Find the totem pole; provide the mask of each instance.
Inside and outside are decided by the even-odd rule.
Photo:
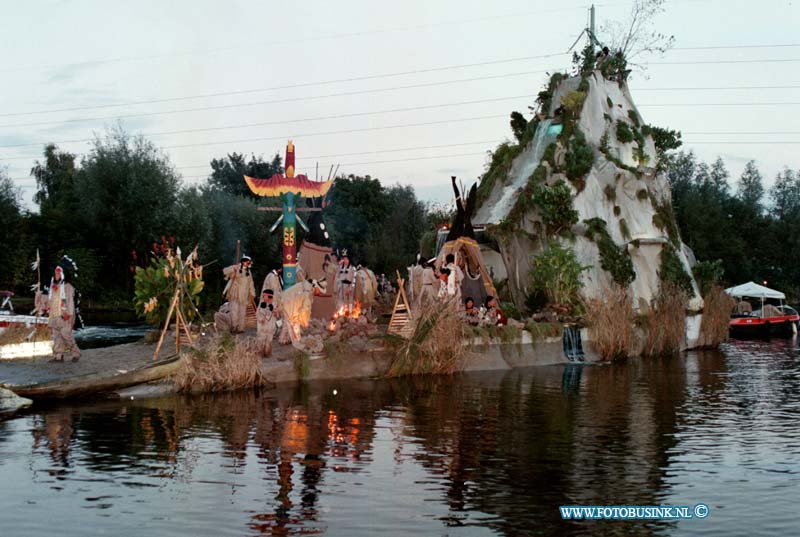
[[[325,181],[310,181],[305,174],[295,175],[295,157],[293,144],[290,139],[287,144],[285,163],[285,175],[277,174],[268,179],[261,179],[244,176],[247,185],[254,194],[265,197],[279,197],[283,208],[271,207],[259,207],[259,210],[278,211],[283,212],[270,230],[275,231],[282,222],[283,233],[282,244],[282,256],[284,289],[290,288],[296,281],[297,257],[296,224],[298,223],[308,232],[308,228],[297,213],[300,212],[321,210],[317,208],[297,208],[297,202],[303,197],[322,197],[326,195],[333,183],[332,179]]]

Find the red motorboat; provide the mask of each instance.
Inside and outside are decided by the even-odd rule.
[[[772,335],[789,335],[796,334],[800,318],[800,314],[793,308],[784,304],[785,294],[753,282],[749,282],[741,285],[726,289],[726,293],[734,298],[737,302],[730,321],[730,335],[735,336],[766,337]]]

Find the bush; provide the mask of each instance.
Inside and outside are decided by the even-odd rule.
[[[561,180],[551,186],[534,184],[532,199],[538,208],[542,219],[549,233],[557,234],[569,230],[578,220],[578,212],[572,208],[572,193],[568,186]]]
[[[516,111],[513,111],[510,116],[510,125],[512,132],[517,140],[521,142],[528,126],[528,122],[522,114]]]
[[[662,282],[667,284],[671,284],[683,290],[690,297],[694,296],[694,292],[692,283],[692,279],[686,271],[673,245],[671,244],[664,244],[660,256],[661,260],[659,275]]]
[[[616,134],[617,140],[623,143],[628,143],[633,142],[634,138],[633,133],[627,123],[621,120],[617,120],[616,127]]]
[[[629,109],[627,113],[633,124],[636,128],[640,127],[640,120],[638,115],[633,109]]]
[[[134,303],[137,313],[145,318],[148,323],[156,325],[164,324],[169,308],[177,288],[179,293],[178,309],[187,322],[194,319],[199,301],[199,296],[204,287],[203,276],[203,267],[197,263],[196,248],[184,261],[180,256],[180,248],[174,256],[169,248],[164,257],[154,258],[147,268],[137,267],[135,272]]]
[[[604,193],[607,199],[610,201],[614,202],[616,199],[616,190],[614,186],[612,185],[606,185],[604,189]]]
[[[721,258],[714,261],[699,261],[692,267],[692,271],[701,293],[704,296],[711,290],[713,286],[721,280],[724,274],[724,270]]]
[[[619,285],[626,287],[634,280],[636,276],[631,259],[626,246],[617,246],[609,235],[606,222],[599,218],[593,218],[583,221],[587,226],[586,237],[597,244],[600,255],[601,267],[606,271],[610,273],[615,282]]]
[[[573,182],[584,177],[590,171],[594,161],[594,155],[591,146],[589,146],[582,132],[576,126],[573,135],[570,140],[568,149],[565,158],[565,172],[568,178]]]
[[[588,93],[581,91],[573,91],[562,97],[561,102],[566,112],[568,113],[570,118],[574,119],[579,116]]]
[[[580,265],[573,251],[558,244],[554,243],[541,253],[533,257],[530,275],[532,286],[535,292],[543,292],[551,303],[573,308],[579,301],[579,292],[581,288],[580,273],[589,268]]]

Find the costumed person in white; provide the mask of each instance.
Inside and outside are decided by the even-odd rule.
[[[449,271],[447,287],[447,294],[451,297],[455,297],[459,304],[461,303],[461,286],[464,278],[464,274],[462,270],[456,263],[455,255],[451,253],[446,255],[445,262],[446,262],[445,266]]]
[[[223,293],[226,297],[229,310],[229,322],[227,327],[217,325],[218,329],[229,328],[232,333],[240,333],[244,331],[246,318],[247,306],[253,302],[255,295],[253,280],[250,268],[253,263],[249,256],[243,255],[240,263],[224,268],[223,273],[228,282]],[[215,315],[215,321],[220,320],[223,326],[226,320],[220,315]]]
[[[353,305],[356,270],[350,265],[350,261],[346,250],[343,250],[340,261],[340,266],[338,271],[336,280],[335,291],[337,298],[337,309],[344,307],[348,310],[352,310]]]
[[[283,293],[281,308],[282,325],[278,343],[285,344],[291,343],[296,346],[302,337],[302,329],[308,326],[310,319],[315,289],[320,292],[325,292],[325,281],[307,280],[295,284]]]
[[[274,307],[274,313],[278,314],[280,307],[283,287],[282,272],[282,267],[278,267],[270,271],[265,278],[261,290],[261,294],[265,291],[270,291],[272,296],[271,302]]]
[[[256,325],[257,329],[256,344],[257,350],[262,356],[267,357],[272,354],[272,342],[277,329],[276,318],[276,313],[272,300],[268,291],[262,291],[261,298],[256,313]]]
[[[49,319],[48,323],[52,331],[53,337],[53,353],[54,357],[50,362],[64,362],[63,355],[67,352],[71,353],[72,361],[76,362],[80,359],[81,355],[73,336],[73,330],[76,317],[75,290],[71,284],[65,267],[74,266],[68,258],[63,258],[61,263],[55,268],[54,277],[50,285],[47,308],[49,312]]]
[[[359,303],[364,314],[371,318],[373,308],[376,302],[378,291],[378,283],[375,273],[361,263],[356,270],[355,300]]]
[[[423,307],[436,299],[438,291],[437,279],[433,268],[431,264],[435,259],[434,260],[424,261],[422,263],[421,287],[420,296],[417,305],[419,307]]]

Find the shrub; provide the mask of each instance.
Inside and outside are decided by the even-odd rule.
[[[620,216],[621,212],[621,210],[620,206],[616,206],[616,204],[613,209],[614,215],[616,216]]]
[[[616,200],[616,190],[614,186],[612,185],[606,185],[604,189],[604,193],[607,199],[612,202]]]
[[[613,101],[609,98],[611,97],[607,97],[606,101],[609,108],[613,108]]]
[[[539,165],[535,170],[531,177],[530,177],[529,181],[533,181],[535,183],[543,183],[547,178],[547,170],[545,166]]]
[[[631,120],[633,124],[636,128],[640,127],[640,120],[638,115],[633,109],[629,109],[627,113],[628,116]]]
[[[632,262],[626,246],[617,246],[609,235],[606,222],[599,218],[594,218],[583,221],[587,226],[586,237],[597,244],[600,255],[601,267],[606,271],[610,273],[615,282],[619,285],[627,287],[636,277]]]
[[[544,292],[551,304],[556,304],[571,308],[579,302],[579,291],[581,287],[580,273],[589,268],[580,265],[573,251],[558,244],[554,243],[541,253],[533,257],[530,275],[532,286],[535,292]]]
[[[513,111],[510,116],[510,125],[512,132],[517,140],[521,142],[528,126],[528,122],[522,114],[516,111]]]
[[[623,143],[629,143],[633,141],[634,137],[633,133],[627,123],[621,120],[617,120],[616,127],[616,134],[617,140]]]
[[[714,261],[699,261],[692,267],[692,271],[701,293],[704,296],[711,290],[713,286],[721,280],[724,274],[724,270],[721,258]]]
[[[197,261],[196,247],[185,260],[180,257],[179,247],[175,255],[168,248],[164,257],[153,258],[147,268],[137,267],[135,271],[134,302],[137,313],[145,318],[149,324],[159,325],[165,322],[170,305],[177,289],[179,294],[178,308],[185,320],[190,321],[195,318],[200,294],[204,287],[202,276],[203,268]]]
[[[553,95],[557,86],[563,79],[569,76],[565,73],[558,72],[553,74],[548,82],[546,89],[539,92],[536,100],[540,107],[539,110],[545,114],[549,114],[552,102]]]
[[[660,268],[659,275],[662,283],[668,284],[672,284],[683,290],[689,297],[694,296],[694,292],[692,283],[692,279],[686,271],[673,245],[668,243],[663,245],[660,257]]]
[[[659,203],[653,200],[653,205],[656,213],[653,217],[652,221],[655,226],[662,230],[666,230],[668,236],[670,240],[674,245],[678,245],[680,241],[677,223],[672,207],[667,203]]]
[[[585,318],[591,337],[592,344],[596,352],[606,361],[629,356],[633,354],[635,345],[634,322],[635,317],[632,305],[632,298],[627,287],[615,285],[611,288],[603,290],[600,297],[590,299],[586,302],[585,311]]]
[[[578,220],[578,213],[572,207],[572,194],[570,188],[560,180],[551,186],[534,184],[532,199],[539,210],[542,219],[549,233],[555,234],[569,230]]]
[[[648,193],[646,189],[641,189],[637,191],[637,197],[640,201],[644,201],[648,199],[649,197]]]
[[[591,169],[594,161],[594,155],[592,149],[588,144],[583,133],[576,127],[575,127],[565,158],[565,172],[568,178],[572,181],[583,178]]]
[[[584,91],[573,91],[562,97],[561,102],[566,112],[569,114],[570,118],[574,119],[579,116],[587,95]]]
[[[547,162],[550,166],[553,171],[557,169],[555,158],[555,152],[557,148],[557,143],[553,142],[546,147],[543,153],[542,161]]]

